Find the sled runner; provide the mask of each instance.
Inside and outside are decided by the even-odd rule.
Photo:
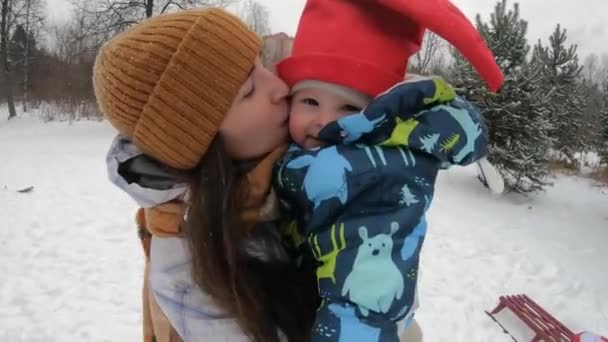
[[[509,309],[515,315],[527,326],[534,331],[535,335],[531,342],[608,342],[608,339],[599,336],[589,332],[574,333],[556,318],[550,314],[525,294],[513,295],[500,296],[498,305],[491,312],[485,311],[494,321],[502,327],[504,331],[512,337],[514,341],[517,341],[505,327],[496,319],[495,315],[505,308]]]

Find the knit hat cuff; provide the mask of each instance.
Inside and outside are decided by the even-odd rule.
[[[354,89],[339,85],[317,80],[304,80],[296,83],[291,89],[291,94],[303,89],[320,89],[335,94],[344,98],[352,102],[352,104],[362,109],[366,107],[372,99],[372,97],[364,94]]]
[[[361,93],[374,97],[391,87],[393,85],[403,80],[404,75],[399,75],[386,72],[371,64],[353,59],[341,56],[318,54],[309,54],[290,57],[279,63],[277,67],[280,77],[291,87],[301,80],[321,80],[325,82],[336,84],[357,90]],[[362,81],[362,75],[366,78]]]

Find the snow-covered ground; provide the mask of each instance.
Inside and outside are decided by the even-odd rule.
[[[575,331],[591,330],[608,336],[608,221],[608,189],[593,187],[588,179],[563,176],[555,179],[555,186],[544,193],[528,198],[517,195],[508,195],[498,198],[493,197],[477,185],[474,169],[462,169],[446,172],[439,178],[436,199],[430,211],[429,231],[423,252],[420,322],[430,328],[425,330],[430,341],[511,341],[502,337],[500,331],[482,310],[495,307],[499,295],[525,293]]]
[[[134,204],[106,180],[104,161],[105,152],[114,132],[105,122],[43,123],[33,119],[21,118],[7,122],[3,113],[0,118],[0,341],[140,341],[140,286],[143,261],[133,221]],[[429,217],[429,232],[424,246],[420,293],[421,306],[418,317],[427,341],[512,341],[483,312],[495,305],[500,294],[526,293],[574,330],[588,329],[608,336],[608,190],[595,187],[586,179],[562,176],[555,180],[555,186],[546,192],[529,198],[513,195],[493,197],[474,178],[475,168],[452,169],[440,176],[436,198]],[[32,185],[36,188],[31,193],[17,193],[19,189]]]
[[[6,123],[4,115],[0,115],[0,240],[0,341],[140,341],[140,285],[143,263],[133,220],[134,204],[106,180],[104,165],[104,153],[112,137],[112,130],[107,124],[98,122],[58,123],[45,123],[19,118]],[[35,186],[33,192],[21,194],[15,191],[31,185]]]

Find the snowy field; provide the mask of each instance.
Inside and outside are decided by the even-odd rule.
[[[106,180],[104,156],[114,131],[105,122],[43,123],[33,119],[21,118],[7,122],[2,112],[0,125],[0,341],[57,342],[86,341],[141,341],[140,288],[143,260],[133,221],[135,205]],[[591,330],[608,336],[608,189],[593,187],[588,179],[560,176],[547,192],[529,198],[513,195],[494,197],[476,182],[474,168],[452,169],[440,176],[436,198],[429,217],[429,230],[423,253],[419,319],[427,341],[512,341],[483,311],[493,308],[500,294],[526,293],[575,331]],[[34,185],[32,192],[19,194],[17,190]]]

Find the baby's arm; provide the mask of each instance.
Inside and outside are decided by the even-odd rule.
[[[487,142],[487,132],[480,113],[472,104],[461,98],[457,97],[452,87],[439,77],[411,79],[398,84],[374,99],[362,112],[344,117],[324,128],[320,134],[320,138],[337,143],[362,143],[368,145],[401,146],[432,155],[445,164],[455,164],[466,165],[484,156]]]
[[[437,105],[427,110],[420,111],[407,119],[396,118],[396,124],[389,138],[379,144],[383,146],[406,146],[414,150],[432,155],[444,163],[458,165],[467,165],[476,161],[485,155],[487,143],[487,129],[479,112],[472,104],[461,98],[457,98],[448,103]]]

